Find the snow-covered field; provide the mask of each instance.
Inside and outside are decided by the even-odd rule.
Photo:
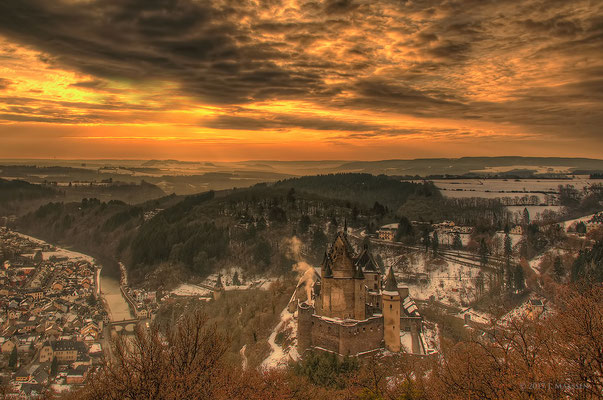
[[[578,177],[574,179],[483,179],[433,180],[434,184],[440,189],[445,196],[450,197],[480,197],[489,198],[512,197],[528,195],[535,195],[544,201],[544,194],[534,192],[558,192],[558,185],[572,185],[579,190],[598,181],[582,177]]]
[[[429,300],[432,295],[436,300],[448,305],[459,307],[476,299],[477,294],[475,286],[475,281],[480,269],[452,261],[434,260],[421,251],[412,252],[409,256],[396,256],[385,260],[388,265],[396,264],[400,265],[406,264],[406,268],[397,268],[395,272],[400,286],[408,287],[412,298],[419,300]],[[401,263],[397,260],[402,257],[407,259],[406,263]],[[487,288],[488,279],[484,276],[484,282]]]
[[[530,215],[531,219],[534,219],[540,214],[544,211],[547,210],[555,212],[559,212],[562,210],[562,206],[548,205],[542,206],[538,205],[536,206],[507,206],[506,209],[513,213],[523,213],[524,208],[527,208]]]
[[[211,290],[196,285],[190,284],[182,284],[175,289],[170,292],[173,294],[179,296],[193,296],[206,297],[211,296]]]
[[[48,259],[53,256],[60,258],[67,258],[71,260],[80,260],[89,262],[94,264],[94,259],[87,255],[77,252],[61,248],[55,247],[53,251],[46,251],[42,252],[44,259]],[[19,236],[26,239],[30,240],[30,241],[41,245],[48,245],[48,243],[42,240],[18,232],[14,232]]]
[[[245,280],[241,269],[237,268],[222,269],[217,273],[209,275],[201,282],[197,284],[191,283],[183,283],[170,292],[177,296],[203,297],[207,298],[211,297],[214,288],[215,288],[219,275],[225,291],[256,289],[265,290],[269,290],[271,284],[278,279],[274,278],[251,279]],[[232,284],[236,273],[240,285]]]

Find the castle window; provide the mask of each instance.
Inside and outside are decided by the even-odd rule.
[[[390,310],[393,308],[391,303],[390,306]]]

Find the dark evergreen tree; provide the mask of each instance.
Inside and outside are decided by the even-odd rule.
[[[414,237],[414,231],[413,227],[411,223],[407,218],[403,216],[400,220],[396,234],[395,240],[399,242],[402,241],[406,241],[410,238]]]
[[[17,367],[18,359],[17,345],[15,344],[12,351],[11,352],[9,357],[8,366],[10,369],[14,369]]]
[[[382,257],[380,253],[376,253],[375,260],[382,274],[385,274],[385,265]]]
[[[352,220],[355,221],[356,221],[360,213],[359,209],[358,209],[355,205],[352,210]]]
[[[510,259],[512,255],[512,241],[509,234],[507,233],[505,234],[504,243],[504,252],[505,258]]]
[[[266,229],[267,228],[267,224],[265,219],[264,217],[260,217],[257,222],[256,225],[257,232],[258,231],[262,231]]]
[[[241,284],[239,277],[238,271],[235,271],[234,275],[233,273],[232,284],[235,286],[240,286]]]
[[[50,369],[50,375],[55,377],[58,371],[58,361],[56,356],[54,356],[52,360],[51,366]]]
[[[457,231],[454,235],[452,247],[453,247],[453,249],[458,251],[462,250],[463,246],[461,237],[459,233]]]
[[[269,242],[263,239],[256,244],[253,254],[253,257],[255,262],[266,267],[270,264],[271,257],[272,253],[272,248]]]
[[[528,209],[526,208],[528,207],[524,208],[522,216],[522,224],[527,226],[528,225],[530,224],[530,215]]]
[[[513,276],[514,278],[514,284],[515,290],[519,291],[523,291],[525,287],[525,281],[523,269],[519,264],[515,268]]]
[[[488,258],[489,250],[486,242],[484,238],[483,237],[480,241],[480,246],[479,250],[480,262],[481,267],[486,267],[488,264]]]
[[[286,211],[276,205],[269,210],[269,212],[268,216],[270,221],[276,223],[283,224],[287,222],[287,216]]]
[[[557,256],[554,261],[553,270],[554,275],[555,279],[559,282],[563,278],[565,274],[565,270],[562,263],[561,257]]]
[[[592,249],[582,250],[579,253],[572,266],[571,277],[572,282],[583,280],[590,282],[595,282],[599,283],[603,282],[603,241],[598,241],[593,245]]]
[[[373,210],[378,216],[383,217],[387,212],[386,207],[379,203],[380,202],[375,202],[373,206]]]
[[[430,237],[429,232],[426,228],[424,231],[423,229],[423,243],[425,247],[425,252],[427,253],[429,249],[430,245],[430,241],[431,241]]]
[[[479,296],[483,295],[485,282],[484,280],[484,276],[482,271],[479,271],[478,274],[475,279],[475,284],[478,295]]]
[[[290,203],[294,203],[296,199],[295,196],[295,189],[291,187],[287,194],[287,202]]]
[[[311,220],[309,216],[307,215],[302,215],[299,222],[299,231],[302,235],[303,234],[307,233],[311,223]]]
[[[511,262],[510,258],[509,258],[505,260],[505,268],[506,282],[505,282],[507,290],[511,290],[514,286],[514,269],[511,263]]]
[[[313,253],[317,256],[323,254],[326,250],[327,241],[328,239],[323,230],[318,227],[317,226],[313,233],[311,245]]]

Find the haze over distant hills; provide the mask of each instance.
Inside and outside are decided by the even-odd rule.
[[[360,172],[378,174],[414,176],[478,174],[482,175],[518,172],[539,174],[552,173],[561,173],[565,174],[603,171],[603,160],[583,158],[535,157],[504,156],[500,157],[427,158],[406,160],[398,159],[371,161],[338,160],[298,161],[253,160],[228,162],[185,161],[175,160],[114,160],[110,159],[88,160],[26,159],[0,160],[0,177],[5,175],[1,165],[13,165],[45,167],[54,166],[61,166],[82,169],[95,170],[103,174],[119,174],[122,178],[126,176],[151,177],[183,175],[197,175],[217,172],[235,174],[235,178],[257,180],[269,180],[281,179],[289,175],[310,175],[326,173],[351,172]]]

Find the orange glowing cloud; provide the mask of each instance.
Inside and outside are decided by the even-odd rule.
[[[430,0],[423,2],[285,0],[260,4],[217,0],[208,2],[125,0],[119,2],[22,0],[0,4],[0,157],[176,158],[224,160],[247,159],[365,159],[507,154],[532,155],[600,156],[602,116],[603,61],[598,54],[602,41],[600,19],[602,8],[586,0],[563,2],[543,0],[500,2]]]

